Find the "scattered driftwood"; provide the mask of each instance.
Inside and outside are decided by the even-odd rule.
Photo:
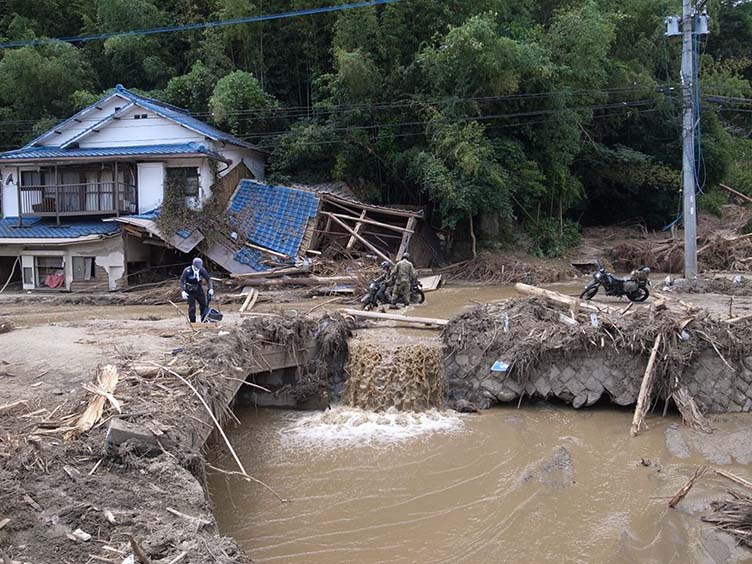
[[[132,535],[128,535],[129,542],[134,553],[138,561],[142,564],[152,564],[152,562],[138,543]]]
[[[259,291],[252,287],[247,296],[245,301],[238,312],[243,313],[249,311],[254,307],[258,299],[259,295]]]
[[[621,311],[615,308],[602,304],[596,304],[588,302],[550,290],[545,289],[521,283],[517,283],[514,288],[520,293],[526,295],[541,297],[555,303],[594,312],[604,312],[620,314],[621,316]]]
[[[742,486],[752,490],[752,483],[746,480],[729,472],[722,470],[718,470],[714,470],[715,474],[730,480],[735,483]]]
[[[659,333],[654,342],[645,372],[642,381],[633,420],[630,431],[630,435],[634,437],[638,434],[644,424],[644,420],[648,410],[654,381],[654,367],[660,345],[662,338]]]
[[[693,475],[671,499],[668,505],[670,508],[674,508],[689,492],[700,477],[704,475],[708,468],[708,467],[704,465],[697,468]]]
[[[693,398],[685,387],[680,387],[671,395],[682,416],[682,420],[684,424],[693,429],[701,431],[709,434],[713,432],[709,421],[703,415]]]
[[[735,196],[749,203],[752,203],[752,198],[722,183],[718,186]]]
[[[288,501],[283,498],[272,488],[261,481],[249,475],[246,471],[242,463],[238,457],[235,450],[230,442],[218,420],[216,418],[211,408],[195,387],[185,378],[176,372],[165,366],[152,362],[152,364],[156,365],[166,372],[171,374],[177,378],[187,386],[200,401],[229,450],[233,457],[241,472],[242,476],[264,487],[272,493],[282,502]]]
[[[702,516],[702,521],[715,525],[718,529],[731,535],[740,543],[749,548],[752,547],[752,496],[734,491],[728,491],[732,499],[715,501],[711,503],[711,507],[714,512],[711,516]]]
[[[321,308],[325,306],[342,300],[342,298],[338,296],[322,302],[314,306],[304,313],[306,316]]]
[[[203,527],[211,525],[211,521],[197,517],[192,516],[178,511],[170,507],[166,507],[165,510],[169,513],[177,517],[191,522],[196,524],[199,529]]]
[[[28,400],[19,400],[14,402],[0,406],[0,413],[11,410],[12,409],[19,406],[28,404]]]
[[[752,320],[752,313],[749,313],[744,315],[724,320],[728,324],[737,324]]]
[[[181,562],[188,556],[187,552],[183,551],[177,556],[173,559],[168,562],[167,564],[177,564]]]
[[[89,385],[84,387],[90,392],[94,394],[86,409],[76,422],[74,428],[66,434],[66,438],[70,439],[88,431],[101,419],[106,402],[109,402],[116,411],[120,412],[120,405],[113,395],[119,380],[118,372],[116,367],[112,365],[107,365],[98,371],[95,386]]]
[[[340,311],[345,315],[349,315],[355,317],[384,320],[398,321],[411,324],[416,324],[442,327],[448,325],[449,321],[445,319],[418,317],[405,316],[397,314],[393,314],[365,311],[350,309],[344,309]]]

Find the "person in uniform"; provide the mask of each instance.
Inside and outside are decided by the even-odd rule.
[[[206,314],[207,306],[207,300],[202,285],[202,279],[207,282],[209,296],[214,296],[214,291],[211,279],[208,271],[204,268],[202,258],[193,258],[192,265],[185,268],[180,278],[180,287],[183,299],[188,302],[188,315],[190,322],[196,323],[196,302],[198,301],[200,309],[200,319],[203,321]]]
[[[414,266],[409,260],[409,256],[406,252],[392,270],[392,279],[394,286],[392,300],[392,306],[400,302],[409,306],[412,286],[417,278],[417,273]]]

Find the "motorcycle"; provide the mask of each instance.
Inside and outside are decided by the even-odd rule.
[[[360,301],[362,309],[369,310],[384,304],[391,304],[391,291],[381,292],[385,282],[374,280],[369,284],[368,293],[363,296]],[[425,296],[421,282],[416,280],[411,287],[411,295],[410,300],[411,304],[422,304],[425,300]]]
[[[617,277],[610,273],[600,264],[598,269],[593,275],[593,280],[589,283],[581,294],[579,299],[590,300],[597,294],[600,286],[603,286],[608,296],[626,296],[631,302],[643,302],[649,297],[650,293],[648,287],[650,283],[649,279],[650,269],[646,267],[632,271],[629,277]]]

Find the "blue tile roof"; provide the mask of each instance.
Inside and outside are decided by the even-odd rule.
[[[293,257],[297,256],[309,222],[319,211],[319,197],[314,193],[286,187],[269,185],[250,180],[242,180],[231,200],[228,211],[228,217],[230,224],[245,236],[246,240],[271,250]],[[240,262],[250,265],[254,257],[244,249],[234,257]]]
[[[197,143],[187,143],[183,144],[170,144],[104,148],[70,148],[64,149],[57,147],[31,147],[0,153],[0,160],[41,160],[53,158],[85,158],[125,156],[171,155],[178,154],[204,154],[220,160],[225,160],[220,155]]]
[[[0,220],[0,239],[29,238],[76,238],[93,235],[111,235],[119,232],[120,228],[119,223],[96,221],[65,222],[58,226],[54,221],[46,221],[40,218],[24,218],[22,228],[18,224],[18,218],[5,218]]]

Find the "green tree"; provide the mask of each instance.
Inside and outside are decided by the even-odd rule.
[[[259,111],[273,109],[278,105],[276,101],[262,89],[257,79],[249,73],[242,71],[235,71],[218,81],[209,102],[210,109],[213,113],[213,119],[217,124],[228,128],[237,135],[247,135],[259,130],[255,126],[258,121]]]

